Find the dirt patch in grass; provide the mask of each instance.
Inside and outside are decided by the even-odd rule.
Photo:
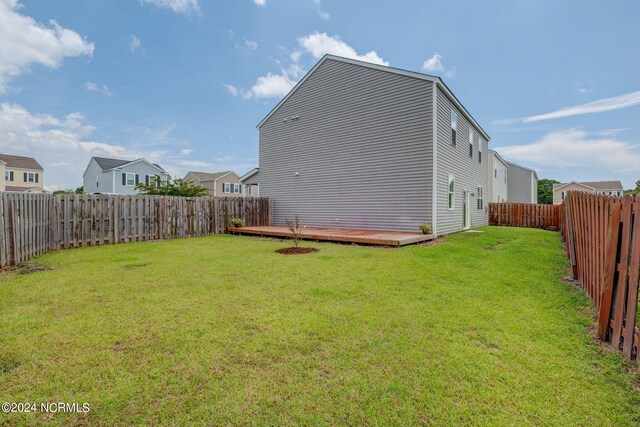
[[[122,266],[122,268],[127,270],[134,269],[143,268],[149,265],[148,263],[142,263],[140,264],[130,264]]]
[[[289,247],[287,248],[283,248],[276,250],[277,253],[286,255],[303,254],[311,253],[316,252],[319,250],[315,248],[304,247],[306,248],[298,247]]]
[[[14,266],[10,266],[3,268],[0,272],[4,274],[22,274],[20,275],[35,273],[35,272],[44,271],[55,270],[59,268],[56,266],[50,266],[34,263],[22,263]]]
[[[13,354],[4,354],[0,356],[0,374],[8,373],[16,368],[21,364],[17,357]]]
[[[423,242],[417,243],[418,246],[436,246],[441,244],[445,242],[445,238],[443,237],[439,237],[441,238],[435,238],[435,239]]]

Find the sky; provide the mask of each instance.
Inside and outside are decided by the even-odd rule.
[[[457,1],[297,0],[0,0],[0,153],[33,156],[45,167],[45,188],[51,190],[81,186],[83,173],[92,155],[130,159],[143,157],[158,163],[178,178],[190,170],[207,171],[234,170],[241,175],[258,165],[258,123],[325,53],[329,53],[440,76],[491,137],[490,146],[507,159],[537,169],[539,177],[567,181],[621,180],[628,189],[640,178],[640,38],[637,31],[640,2],[633,0],[606,1],[585,0]]]

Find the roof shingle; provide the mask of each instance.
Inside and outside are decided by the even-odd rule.
[[[30,157],[10,155],[4,154],[0,154],[0,160],[6,163],[6,167],[13,168],[29,169],[43,171],[43,168],[34,158]]]

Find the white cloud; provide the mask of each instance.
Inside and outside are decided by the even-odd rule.
[[[626,108],[640,104],[640,91],[637,91],[622,95],[603,99],[580,105],[565,108],[549,113],[531,116],[522,119],[522,123],[527,123],[573,116],[608,111]]]
[[[549,133],[538,141],[530,144],[501,147],[495,149],[507,159],[516,161],[535,166],[544,176],[564,181],[588,181],[621,179],[626,181],[629,185],[637,180],[638,166],[640,162],[640,146],[615,138],[615,133],[603,132],[590,134],[580,129],[571,129]]]
[[[284,66],[278,62],[281,68],[279,73],[269,73],[257,78],[253,86],[246,91],[230,84],[225,84],[224,88],[229,94],[247,99],[280,98],[286,95],[295,85],[305,72],[299,63],[304,53],[308,54],[317,59],[326,54],[332,54],[379,64],[388,65],[389,63],[381,58],[374,50],[361,55],[353,48],[347,44],[338,36],[329,36],[325,33],[313,33],[298,39],[299,46],[303,50],[296,50],[289,54],[290,65]]]
[[[434,73],[441,74],[448,78],[452,78],[455,72],[455,67],[447,69],[442,62],[442,55],[435,51],[432,57],[424,61],[422,68],[423,71]]]
[[[246,39],[245,40],[245,47],[250,50],[254,50],[258,47],[258,43],[254,41]]]
[[[180,155],[185,156],[186,156],[190,155],[193,151],[193,149],[184,149],[180,150]]]
[[[112,93],[108,87],[104,84],[99,85],[95,83],[91,82],[86,82],[85,84],[85,88],[87,91],[91,91],[100,93],[108,97],[112,97]]]
[[[0,0],[0,93],[6,92],[8,84],[11,79],[29,71],[32,64],[40,64],[53,69],[58,68],[66,57],[74,57],[83,55],[92,56],[94,48],[94,44],[87,41],[76,32],[62,27],[54,20],[49,21],[50,26],[46,26],[37,22],[29,16],[21,15],[18,11],[21,7],[17,0]]]
[[[130,37],[129,46],[132,53],[135,53],[141,46],[141,42],[139,38],[135,35],[131,35]]]
[[[189,168],[207,168],[212,166],[212,164],[208,162],[201,161],[195,160],[179,160],[178,163],[181,166]]]
[[[268,73],[267,75],[259,77],[254,85],[250,88],[248,92],[242,95],[247,99],[252,98],[260,98],[283,97],[295,86],[295,82],[289,79],[287,75],[281,74],[274,74]]]
[[[141,4],[152,4],[158,7],[171,9],[173,12],[178,13],[189,14],[193,12],[199,12],[200,10],[199,4],[198,0],[141,0]]]
[[[320,9],[321,0],[312,0],[313,3],[316,7],[319,17],[324,20],[327,21],[330,19],[330,14]]]
[[[389,65],[389,62],[384,60],[373,50],[361,55],[358,54],[355,49],[343,41],[338,35],[330,36],[325,33],[315,32],[306,36],[302,37],[298,40],[299,45],[307,52],[317,59],[326,54],[331,54],[383,65]]]
[[[261,7],[265,7],[267,2],[266,0],[253,0],[254,4]]]
[[[45,167],[45,185],[59,188],[76,187],[82,184],[82,173],[91,156],[96,155],[129,158],[135,158],[139,154],[122,146],[107,144],[93,141],[89,138],[95,128],[87,123],[83,115],[79,113],[73,113],[61,118],[46,114],[33,114],[20,105],[3,102],[0,106],[0,152],[19,155],[33,156]]]

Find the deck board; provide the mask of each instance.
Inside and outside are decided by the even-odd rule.
[[[302,231],[302,239],[308,240],[331,241],[336,242],[391,246],[401,246],[433,240],[434,235],[426,235],[419,233],[413,233],[389,231],[367,230],[341,229],[306,227]],[[257,226],[253,227],[244,227],[240,228],[232,227],[226,229],[231,233],[264,236],[291,238],[294,234],[285,226]]]

